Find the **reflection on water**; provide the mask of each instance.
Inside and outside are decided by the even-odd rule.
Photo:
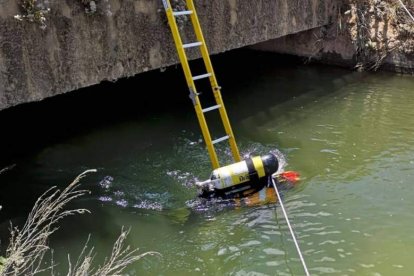
[[[332,68],[295,65],[275,66],[276,61],[265,57],[254,57],[252,61],[253,70],[236,79],[226,79],[223,92],[229,114],[243,154],[263,154],[278,148],[287,158],[286,169],[298,170],[302,176],[302,183],[284,193],[286,205],[312,275],[334,274],[343,275],[410,275],[414,268],[410,254],[414,249],[414,218],[412,206],[414,174],[414,78],[383,73],[363,74]],[[63,185],[86,168],[97,168],[99,172],[84,179],[83,186],[93,191],[89,197],[76,202],[76,206],[90,208],[93,214],[67,219],[52,242],[58,261],[65,263],[67,251],[76,256],[90,232],[99,252],[97,261],[104,256],[123,225],[131,227],[130,243],[144,250],[154,250],[162,253],[162,258],[146,258],[132,267],[128,274],[173,275],[302,275],[302,269],[280,209],[272,205],[202,213],[193,210],[187,206],[196,196],[195,181],[207,179],[211,171],[209,159],[203,146],[191,106],[185,112],[179,107],[166,110],[148,111],[147,116],[131,118],[66,137],[17,162],[17,166],[1,179],[14,187],[27,187],[27,193],[36,194],[51,185]],[[7,217],[17,220],[24,213],[7,209],[21,205],[18,199],[5,205]],[[230,154],[223,143],[218,148],[223,162],[230,161]],[[218,76],[225,78],[227,71],[238,70],[228,64]],[[212,123],[212,133],[220,132],[220,126]],[[8,187],[10,196],[16,197],[16,190]]]

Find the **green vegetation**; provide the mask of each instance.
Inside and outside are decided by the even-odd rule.
[[[0,256],[0,272],[1,274],[4,268],[4,264],[5,264],[7,260],[3,257]]]
[[[20,4],[22,14],[15,15],[14,18],[20,21],[26,20],[27,21],[37,23],[40,27],[43,31],[47,27],[46,22],[46,14],[50,12],[50,8],[47,8],[45,4],[41,3],[36,0],[22,0]]]
[[[20,4],[21,14],[15,15],[14,18],[20,21],[26,21],[35,23],[39,25],[41,29],[45,30],[47,26],[46,21],[46,16],[50,11],[49,5],[47,1],[29,0],[20,0]],[[85,7],[85,12],[88,14],[95,14],[99,11],[103,14],[107,16],[111,16],[112,14],[110,5],[109,0],[80,0],[81,4]]]

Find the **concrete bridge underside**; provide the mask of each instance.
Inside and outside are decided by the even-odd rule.
[[[22,13],[18,0],[0,0],[0,110],[22,103],[36,101],[108,80],[114,81],[120,78],[130,77],[143,72],[176,64],[178,60],[171,35],[160,0],[121,0],[95,1],[98,5],[95,13],[87,13],[81,0],[49,1],[50,11],[46,17],[46,29],[42,30],[37,23],[16,20],[13,16]],[[209,49],[214,54],[250,45],[326,25],[335,20],[338,0],[194,0]],[[183,19],[179,22],[184,34],[183,40],[189,42],[194,41],[188,20]],[[198,50],[193,49],[188,52],[191,59],[199,58]],[[171,3],[182,2],[176,0]]]

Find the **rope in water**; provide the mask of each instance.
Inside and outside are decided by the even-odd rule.
[[[399,1],[401,5],[405,10],[409,16],[410,16],[413,21],[414,21],[414,17],[410,12],[406,6],[402,1],[403,0],[399,0]]]
[[[308,269],[300,249],[299,245],[297,241],[294,233],[292,228],[287,214],[282,200],[278,190],[277,186],[273,177],[273,175],[271,178],[273,186],[275,190],[277,196],[283,213],[289,229],[297,250],[299,256],[303,266],[306,276],[310,276]]]

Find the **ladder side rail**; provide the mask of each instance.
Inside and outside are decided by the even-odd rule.
[[[220,88],[217,81],[212,64],[210,58],[206,43],[202,32],[193,0],[186,0],[187,6],[188,9],[194,11],[190,16],[195,32],[197,39],[201,44],[200,49],[203,60],[208,73],[212,73],[209,79],[212,88],[215,99],[217,104],[222,106],[219,109],[220,116],[224,127],[227,134],[230,137],[229,142],[232,154],[235,161],[237,162],[241,161],[240,154],[237,145],[234,134],[232,130],[225,106],[221,95]]]
[[[193,101],[194,106],[196,113],[200,126],[207,148],[211,161],[213,168],[215,169],[220,167],[217,155],[213,145],[211,135],[205,118],[202,109],[195,85],[193,79],[188,61],[183,45],[177,24],[171,7],[170,0],[162,0],[166,11],[167,17],[174,40],[176,48],[185,76],[186,81],[190,91],[190,97]],[[194,10],[192,14],[194,14]]]

